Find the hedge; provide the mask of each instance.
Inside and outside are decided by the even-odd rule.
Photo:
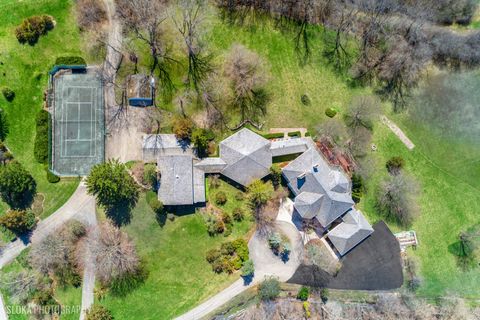
[[[267,139],[273,139],[282,138],[284,137],[284,133],[282,132],[278,132],[280,133],[269,133],[261,134],[261,136]]]
[[[157,195],[154,191],[150,190],[149,190],[146,195],[146,198],[147,202],[153,211],[157,214],[159,214],[163,212],[164,207],[163,203],[159,200]]]
[[[50,114],[45,110],[41,110],[37,115],[36,120],[36,134],[34,148],[34,155],[36,160],[40,163],[46,164],[48,161],[49,152],[48,135],[49,126],[50,118]]]
[[[55,65],[86,65],[86,62],[83,57],[77,56],[66,56],[62,57],[57,57],[55,63]]]
[[[290,137],[301,137],[301,132],[299,131],[295,131],[293,132],[289,132],[288,135]]]

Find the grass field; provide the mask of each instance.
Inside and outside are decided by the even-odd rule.
[[[230,275],[222,274],[218,275],[213,272],[205,257],[207,251],[218,246],[225,241],[244,236],[252,226],[252,222],[247,219],[239,223],[235,223],[231,234],[228,238],[221,235],[214,237],[209,236],[202,216],[198,214],[179,216],[173,221],[167,220],[165,226],[160,227],[147,203],[143,194],[134,212],[131,224],[124,228],[135,242],[140,257],[145,260],[149,274],[148,278],[144,284],[125,297],[114,297],[110,295],[100,302],[113,312],[114,318],[123,320],[136,319],[170,319],[174,316],[185,312],[210,296],[218,292],[239,277],[239,274]],[[228,187],[219,189],[228,191]]]
[[[42,217],[48,216],[64,203],[74,191],[78,183],[78,179],[65,179],[56,184],[48,183],[43,165],[36,163],[33,154],[33,147],[35,135],[35,116],[42,107],[43,101],[43,93],[47,85],[47,73],[58,56],[71,55],[82,55],[80,36],[71,11],[71,0],[56,0],[22,1],[0,0],[0,41],[2,45],[0,49],[0,87],[7,86],[14,90],[16,96],[13,102],[9,103],[1,95],[0,100],[0,107],[6,111],[10,126],[10,133],[6,141],[7,146],[12,150],[15,158],[21,162],[34,177],[37,183],[37,191],[45,195],[44,210]],[[55,28],[46,35],[41,37],[36,46],[23,45],[19,44],[14,34],[15,27],[25,18],[37,14],[48,14],[54,16],[56,23]],[[8,208],[5,204],[0,203],[0,214]]]

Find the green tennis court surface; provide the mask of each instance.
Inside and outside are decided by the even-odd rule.
[[[54,104],[52,112],[52,120],[51,159],[52,171],[59,175],[66,176],[87,175],[92,166],[104,160],[104,116],[103,89],[101,80],[94,73],[76,74],[63,73],[55,76],[53,85],[54,91]]]

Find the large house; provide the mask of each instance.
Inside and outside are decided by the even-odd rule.
[[[321,226],[318,230],[328,239],[341,257],[347,253],[372,233],[373,229],[359,210],[355,209],[351,194],[351,184],[349,178],[338,168],[331,167],[319,152],[311,138],[294,138],[271,141],[247,129],[242,129],[220,143],[219,157],[197,159],[189,146],[181,143],[172,134],[149,135],[144,137],[143,149],[145,161],[156,161],[161,174],[158,197],[166,206],[191,205],[205,203],[205,173],[221,174],[239,185],[246,186],[254,180],[263,178],[269,174],[273,157],[291,154],[301,154],[284,168],[281,172],[294,196],[294,215],[298,215],[302,220],[315,222]]]

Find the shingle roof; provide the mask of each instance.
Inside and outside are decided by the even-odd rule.
[[[220,157],[226,164],[225,168],[220,173],[240,184],[246,186],[255,179],[262,178],[269,174],[269,171],[272,164],[272,157],[270,149],[270,141],[251,131],[244,128],[224,140],[220,144]]]
[[[205,158],[199,162],[194,165],[197,168],[205,172],[206,173],[220,173],[226,166],[226,162],[221,159],[221,158],[216,157],[212,157],[210,158]]]
[[[283,175],[287,179],[291,191],[298,197],[304,192],[323,195],[319,203],[315,201],[310,209],[302,208],[306,202],[297,203],[295,200],[295,207],[302,217],[307,218],[313,215],[325,228],[354,205],[354,203],[351,197],[348,179],[339,171],[330,167],[316,149],[311,147],[282,170]]]
[[[193,154],[189,144],[183,141],[179,141],[174,134],[150,134],[144,136],[142,145],[144,161],[155,161],[158,156],[180,155]]]
[[[160,156],[157,163],[161,176],[158,194],[159,199],[166,205],[190,205],[194,203],[193,172],[193,158],[189,155],[174,155],[170,156]]]
[[[339,253],[339,254],[343,256],[371,234],[374,230],[359,210],[353,208],[342,217],[343,222],[331,230],[327,235]]]

